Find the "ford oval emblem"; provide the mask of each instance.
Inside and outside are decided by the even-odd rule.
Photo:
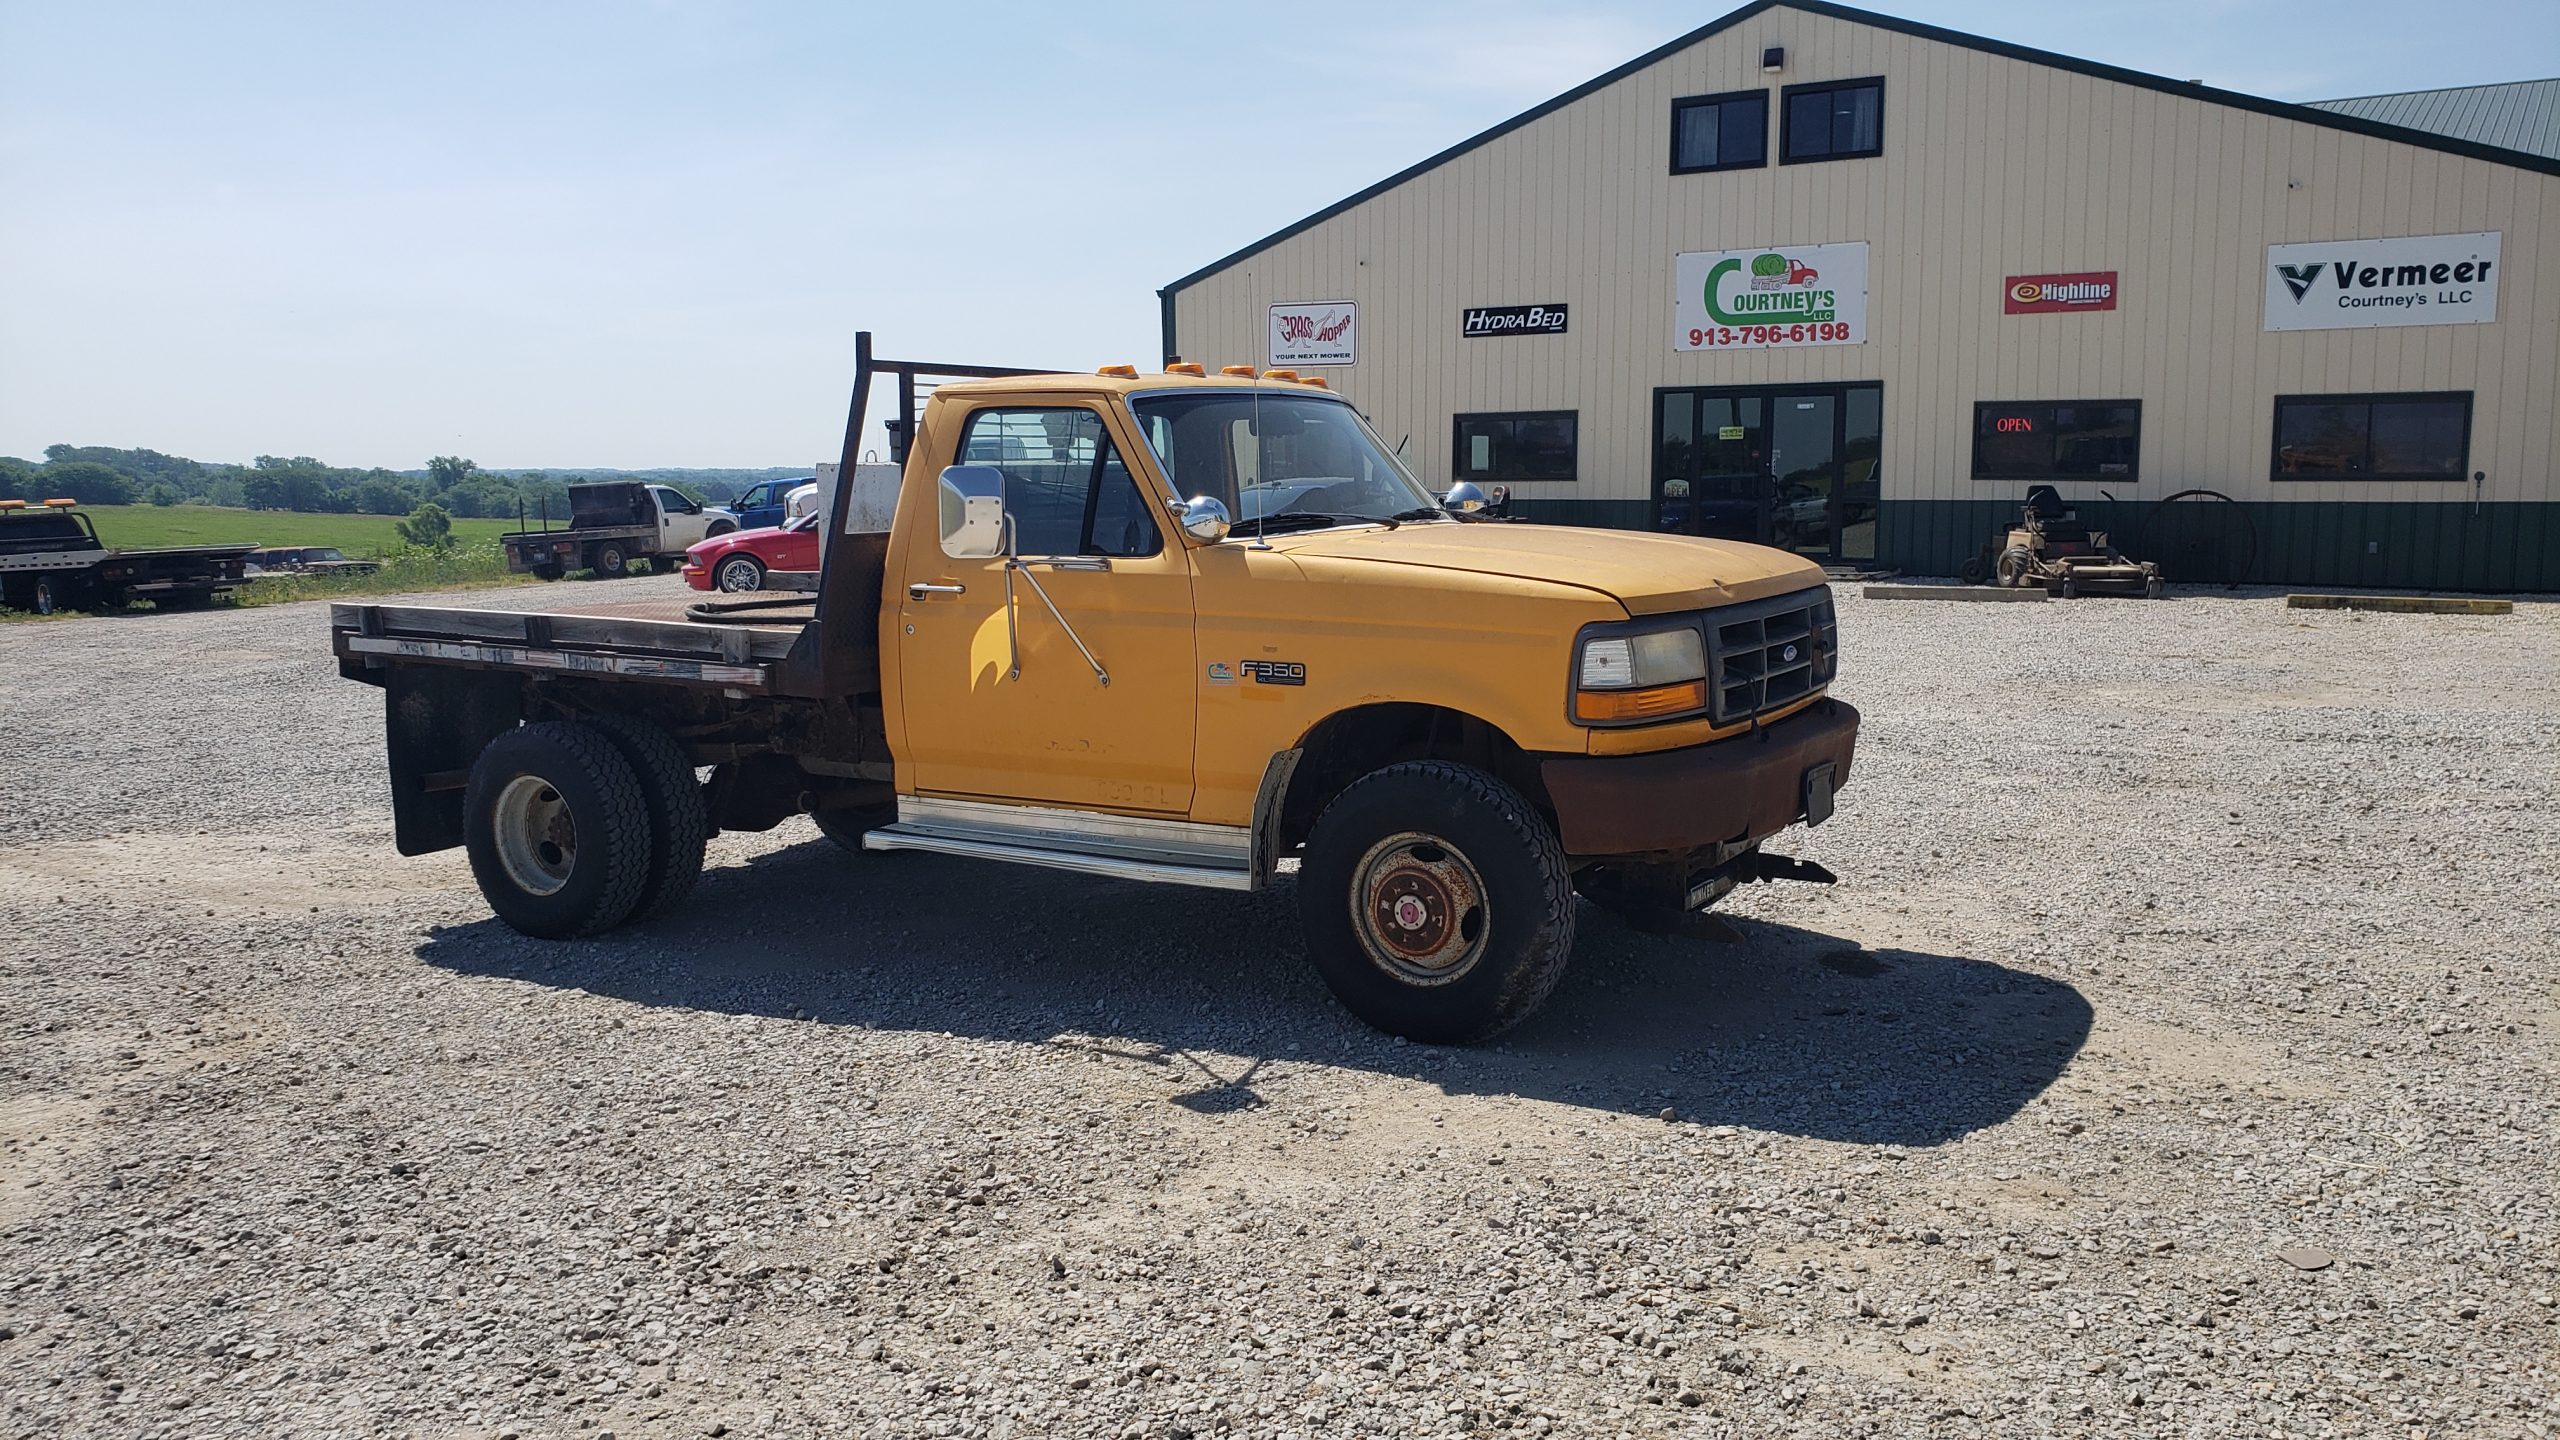
[[[1792,662],[1796,660],[1799,654],[1798,647],[1793,644],[1786,645],[1781,653],[1782,660],[1786,662]]]

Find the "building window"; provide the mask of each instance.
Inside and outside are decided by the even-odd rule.
[[[1982,402],[1977,405],[1972,477],[1985,480],[2138,479],[2140,401],[2092,401]]]
[[[1453,474],[1457,479],[1484,482],[1572,481],[1577,478],[1577,411],[1456,415]]]
[[[2360,479],[2387,480],[2459,480],[2465,477],[2473,395],[2469,392],[2288,396],[2276,397],[2272,475],[2275,480]]]
[[[1785,164],[1875,156],[1881,153],[1883,79],[1879,77],[1785,88],[1782,157]]]
[[[1757,168],[1765,165],[1768,100],[1766,91],[1746,91],[1686,98],[1673,101],[1671,174],[1685,174],[1738,168]]]

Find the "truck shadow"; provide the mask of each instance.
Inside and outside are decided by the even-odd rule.
[[[925,854],[853,858],[820,840],[706,872],[701,889],[668,916],[594,941],[529,941],[492,920],[442,930],[419,946],[420,959],[458,973],[507,977],[655,1006],[1083,1049],[1161,1081],[1167,1102],[1209,1115],[1288,1103],[1292,1075],[1327,1065],[1416,1080],[1455,1094],[1505,1095],[1845,1142],[1923,1146],[1943,1143],[2011,1117],[2057,1079],[2090,1032],[2092,1007],[2070,984],[1977,959],[1861,945],[1817,930],[1742,919],[1743,945],[1645,935],[1585,906],[1573,964],[1544,1010],[1491,1046],[1456,1050],[1395,1042],[1359,1024],[1334,1002],[1300,952],[1293,885],[1252,897],[1119,882]]]

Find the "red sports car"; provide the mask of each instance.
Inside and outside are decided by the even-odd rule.
[[[693,589],[751,593],[765,588],[767,571],[811,572],[820,568],[818,516],[813,513],[780,527],[737,531],[706,540],[689,548],[681,572]]]

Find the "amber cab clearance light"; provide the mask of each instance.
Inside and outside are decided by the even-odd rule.
[[[1166,373],[1200,377],[1205,376],[1205,366],[1196,362],[1173,362],[1166,365]]]
[[[1135,378],[1138,372],[1135,366],[1130,364],[1116,364],[1099,367],[1096,373],[1098,376],[1118,378]]]
[[[1255,367],[1250,365],[1230,364],[1221,367],[1220,374],[1227,376],[1245,378],[1252,378],[1256,373]]]
[[[1301,379],[1296,371],[1285,369],[1266,369],[1261,374],[1261,379],[1295,382]]]
[[[78,503],[74,498],[49,498],[43,502],[44,506],[51,508],[67,509],[75,507]]]
[[[1585,723],[1621,723],[1668,717],[1703,709],[1707,704],[1704,679],[1632,690],[1579,690],[1575,696],[1576,719]]]
[[[1301,384],[1321,389],[1329,389],[1329,384],[1323,377],[1315,376],[1307,376],[1300,380]]]
[[[0,510],[16,510],[26,508],[26,502],[22,499],[10,499],[0,500]]]

